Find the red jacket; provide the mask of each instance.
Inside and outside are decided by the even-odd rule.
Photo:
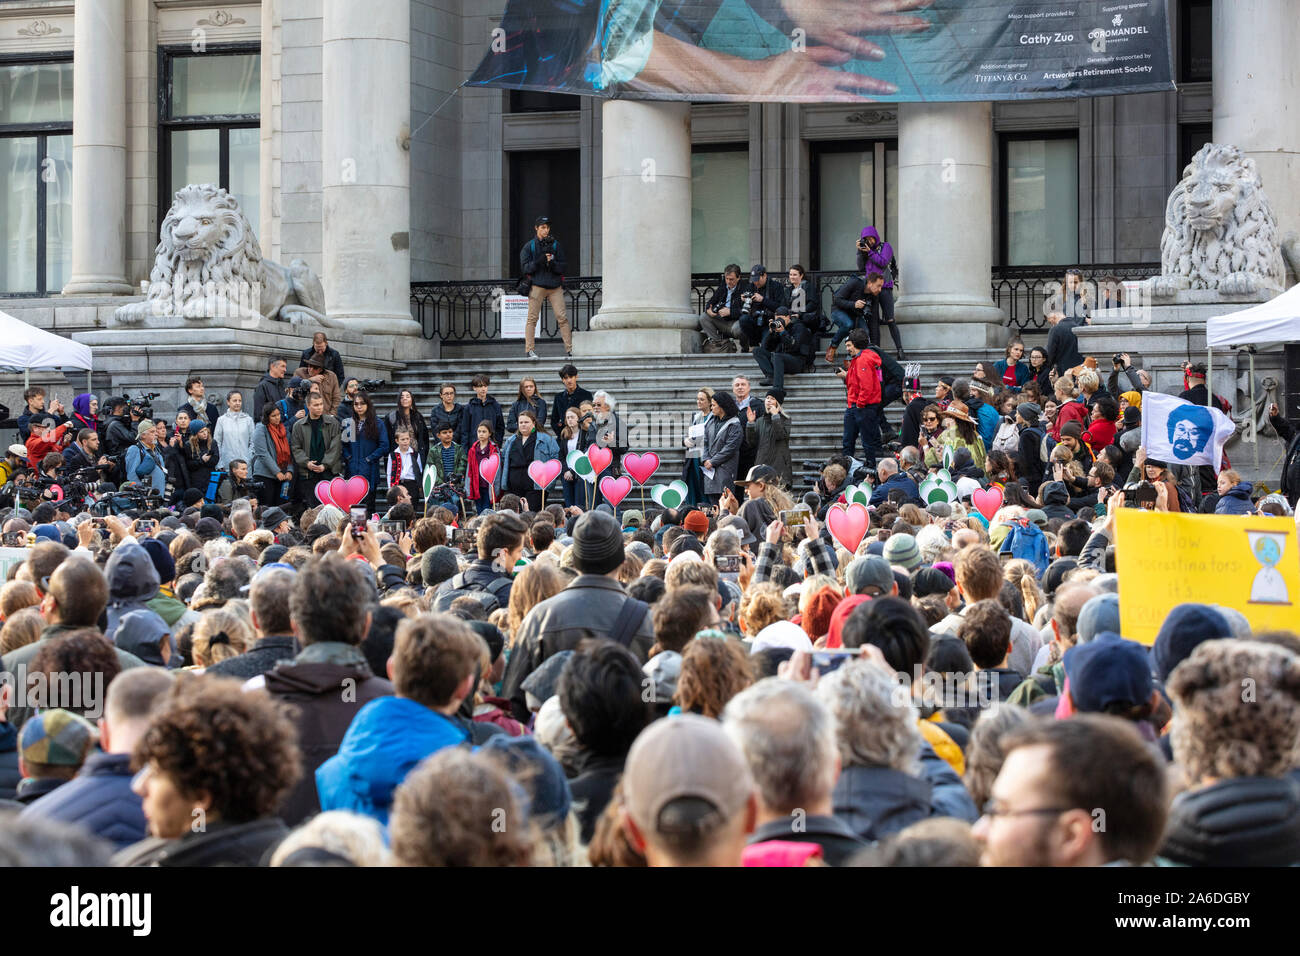
[[[63,438],[68,429],[68,422],[46,431],[46,437],[38,438],[34,435],[29,436],[26,442],[29,464],[33,468],[39,469],[40,462],[44,456],[52,452],[60,451],[63,445]]]
[[[850,363],[846,375],[847,401],[848,407],[862,407],[880,403],[882,398],[881,383],[881,357],[872,349],[864,349],[855,356]]]
[[[1089,445],[1095,455],[1099,455],[1102,449],[1115,442],[1116,428],[1115,423],[1101,419],[1091,423],[1082,436],[1083,440]]]
[[[1062,404],[1059,408],[1056,419],[1049,433],[1054,440],[1059,441],[1062,427],[1070,421],[1078,421],[1085,432],[1089,425],[1089,411],[1086,405],[1076,400],[1072,400]]]

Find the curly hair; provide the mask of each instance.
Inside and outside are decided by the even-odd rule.
[[[1224,778],[1255,776],[1280,777],[1296,766],[1300,736],[1300,658],[1279,647],[1251,641],[1215,640],[1203,643],[1171,673],[1166,686],[1174,704],[1171,740],[1174,756],[1194,784],[1207,777]]]
[[[792,611],[780,588],[776,584],[766,583],[751,586],[742,597],[739,609],[739,618],[743,629],[747,636],[753,637],[770,624],[789,619],[792,615]]]
[[[864,660],[852,660],[820,680],[814,693],[825,703],[834,717],[838,749],[842,766],[886,767],[910,773],[914,770],[923,739],[917,727],[917,713],[909,700],[900,700],[896,684],[874,663]]]
[[[445,748],[423,761],[396,790],[390,827],[391,843],[396,864],[404,866],[527,866],[531,858],[532,844],[530,829],[510,778],[500,764],[483,755],[456,748]]]
[[[733,641],[707,637],[702,637],[690,642],[682,653],[681,670],[673,700],[683,710],[715,719],[719,718],[728,701],[753,683],[755,676],[750,658],[739,644]]]
[[[983,712],[972,729],[966,752],[964,782],[977,808],[982,807],[990,799],[992,786],[1000,770],[1005,758],[1003,739],[1005,735],[1031,722],[1033,718],[1026,708],[1004,705]]]
[[[283,708],[261,690],[244,692],[238,680],[184,675],[158,704],[145,733],[135,747],[132,764],[137,769],[151,763],[157,771],[168,775],[180,792],[193,797],[205,792],[211,796],[211,807],[225,822],[244,823],[272,815],[301,775],[297,730]]]

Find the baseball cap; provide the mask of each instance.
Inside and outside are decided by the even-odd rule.
[[[7,450],[9,455],[12,455],[27,460],[28,454],[26,447],[22,444],[15,443],[8,446]]]
[[[645,518],[642,511],[633,509],[629,509],[623,513],[622,520],[624,526],[630,526],[634,525],[639,528],[643,526],[645,522]]]
[[[736,531],[740,536],[742,545],[751,545],[757,541],[744,518],[738,515],[728,515],[719,520],[718,529],[730,528]]]
[[[1069,692],[1076,711],[1091,713],[1102,712],[1111,704],[1141,705],[1150,698],[1154,686],[1147,651],[1144,646],[1108,631],[1100,634],[1092,641],[1072,647],[1065,652],[1063,662],[1069,684]]]
[[[545,224],[550,224],[550,220],[548,216],[543,215],[536,218],[534,223],[535,227]]]
[[[754,781],[742,752],[715,720],[692,714],[684,714],[678,717],[656,721],[639,735],[629,751],[623,776],[623,795],[629,814],[639,827],[648,832],[658,831],[663,810],[674,801],[686,798],[702,799],[728,820],[741,810],[754,792]]]
[[[756,464],[749,469],[746,478],[736,481],[735,484],[740,485],[746,485],[756,482],[771,483],[780,479],[780,475],[776,470],[769,466],[761,464]]]
[[[95,734],[95,728],[89,721],[65,709],[55,709],[38,714],[31,718],[23,725],[20,742],[20,750],[24,764],[40,764],[78,767],[83,763]]]

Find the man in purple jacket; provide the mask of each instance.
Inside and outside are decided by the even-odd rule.
[[[857,257],[858,269],[866,275],[877,273],[883,277],[883,285],[880,291],[874,295],[874,301],[871,306],[872,313],[869,323],[873,346],[880,346],[879,323],[882,319],[888,326],[895,345],[897,356],[900,360],[905,359],[900,336],[894,317],[894,307],[893,290],[898,270],[891,244],[881,240],[875,226],[868,226],[863,229],[857,244],[858,253]]]

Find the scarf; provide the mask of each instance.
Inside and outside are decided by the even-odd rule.
[[[322,465],[325,449],[323,434],[323,417],[309,421],[311,431],[308,459]]]
[[[273,441],[277,466],[280,471],[287,471],[291,458],[287,431],[283,423],[276,426],[268,426],[267,430]]]

